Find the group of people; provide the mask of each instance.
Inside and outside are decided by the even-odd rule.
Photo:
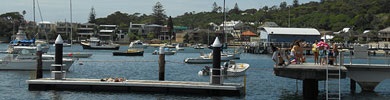
[[[294,41],[294,42],[290,49],[289,47],[290,52],[288,52],[288,49],[283,48],[279,48],[275,46],[272,44],[270,44],[271,50],[273,52],[272,59],[276,64],[275,66],[284,66],[290,64],[300,64],[304,62],[305,62],[305,57],[303,55],[303,51],[304,51],[302,47],[305,44],[302,44],[302,41]]]
[[[304,55],[304,51],[303,47],[304,47],[308,46],[302,40],[298,40],[293,42],[293,45],[291,45],[291,48],[285,48],[287,49],[279,48],[277,47],[272,44],[270,44],[271,50],[273,51],[272,60],[276,63],[275,66],[285,66],[289,64],[301,64],[307,61]],[[330,49],[330,46],[321,39],[318,43],[317,39],[312,45],[312,51],[314,60],[314,64],[319,64],[323,65],[328,64],[332,65],[336,64],[335,62],[337,61],[338,51],[337,47],[335,43],[333,43],[332,47],[334,48]],[[290,52],[287,51],[289,50]],[[289,53],[288,55],[286,54]]]
[[[323,65],[328,64],[332,65],[337,64],[338,49],[336,44],[334,43],[332,43],[332,49],[330,49],[330,47],[326,42],[325,44],[324,40],[320,40],[320,42],[317,41],[317,40],[313,43],[312,48],[312,50],[314,57],[313,56],[315,65],[316,64],[320,64]]]

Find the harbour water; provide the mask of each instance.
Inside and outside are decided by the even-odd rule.
[[[250,67],[246,74],[246,95],[241,97],[217,96],[182,95],[143,93],[122,93],[100,92],[53,91],[28,91],[27,80],[34,76],[35,71],[0,71],[0,99],[13,100],[25,99],[64,100],[84,99],[91,100],[109,99],[116,100],[127,100],[131,99],[144,100],[166,100],[175,99],[179,100],[188,99],[192,100],[196,99],[209,100],[233,100],[237,99],[256,100],[298,100],[302,99],[302,81],[286,78],[278,77],[273,74],[273,62],[270,55],[264,55],[243,53],[237,62],[249,63]],[[127,79],[144,80],[158,80],[158,56],[151,53],[159,48],[149,47],[145,50],[144,56],[112,56],[112,51],[108,50],[83,50],[79,44],[72,47],[65,47],[63,52],[71,52],[75,53],[82,52],[88,52],[94,55],[90,58],[81,58],[73,64],[66,76],[69,78],[91,78],[98,79],[112,77],[122,77]],[[211,66],[211,64],[185,64],[183,60],[189,57],[198,57],[201,51],[206,53],[210,51],[209,49],[200,50],[196,50],[192,48],[185,48],[185,51],[178,51],[177,55],[166,55],[165,79],[171,81],[192,81],[209,82],[209,76],[200,76],[196,73],[205,66]],[[377,86],[374,93],[363,93],[358,86],[355,94],[350,93],[349,86],[349,78],[341,80],[342,100],[390,100],[390,80],[385,80]],[[224,80],[225,82],[240,83],[244,83],[244,76],[239,77],[229,77]],[[319,86],[320,94],[319,98],[325,97],[324,81],[320,81]],[[0,50],[3,51],[7,49],[7,44],[0,44]],[[44,77],[50,77],[50,72],[44,72]],[[127,46],[122,46],[119,50],[126,50]],[[51,47],[49,52],[54,52],[54,47]],[[312,57],[308,56],[308,62],[312,61]],[[7,54],[0,54],[1,58]]]

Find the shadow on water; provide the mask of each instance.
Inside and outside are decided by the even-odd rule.
[[[390,100],[390,98],[388,96],[384,96],[387,94],[382,94],[379,92],[362,92],[358,93],[348,94],[342,96],[342,99],[345,100]]]
[[[302,93],[300,93],[289,91],[284,89],[282,90],[281,91],[281,95],[279,100],[303,100],[303,98]]]

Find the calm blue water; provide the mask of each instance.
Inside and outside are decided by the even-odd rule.
[[[245,99],[250,100],[298,100],[302,99],[302,81],[286,78],[278,77],[273,74],[272,61],[270,55],[249,54],[245,53],[241,55],[241,59],[235,62],[240,62],[249,63],[251,68],[247,72],[247,94],[242,97],[225,97],[182,95],[154,94],[126,93],[92,92],[57,91],[28,91],[28,87],[25,81],[32,77],[34,72],[28,71],[0,71],[0,99],[48,99],[63,100],[86,99],[92,100],[109,99],[119,100],[128,99],[162,100],[175,99],[179,100],[188,99],[223,100]],[[158,80],[158,55],[152,55],[151,52],[159,48],[148,47],[145,51],[144,56],[138,57],[116,56],[112,56],[112,51],[88,50],[83,50],[81,46],[77,45],[72,47],[65,47],[63,52],[86,52],[93,53],[92,58],[82,58],[73,64],[70,70],[67,74],[67,78],[98,78],[96,79],[111,77],[123,77],[127,79],[152,80]],[[183,60],[188,57],[195,57],[199,56],[199,52],[204,50],[196,50],[191,48],[187,48],[183,51],[179,51],[176,55],[166,56],[166,80],[175,81],[194,81],[209,82],[209,76],[198,76],[197,72],[205,66],[207,65],[211,66],[211,64],[187,64],[183,63]],[[390,100],[390,80],[386,80],[379,84],[374,93],[360,93],[361,89],[357,87],[357,94],[350,94],[349,87],[349,79],[344,79],[342,82],[342,99],[349,100]],[[225,79],[225,82],[243,83],[243,77],[235,77]],[[320,97],[324,97],[324,82],[319,82]],[[7,44],[0,44],[0,51],[6,50]],[[43,77],[50,77],[50,72],[45,72]],[[120,50],[126,50],[127,46],[122,46]],[[211,50],[205,49],[206,54]],[[309,56],[308,61],[313,61]],[[54,52],[53,46],[50,51]],[[79,65],[78,63],[83,63],[83,65]],[[3,57],[5,54],[1,54]]]

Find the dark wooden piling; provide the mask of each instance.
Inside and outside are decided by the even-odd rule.
[[[37,66],[36,75],[36,79],[42,78],[43,77],[42,66],[42,51],[41,44],[38,44],[37,47],[37,53],[36,51],[37,59]]]
[[[59,35],[58,35],[56,40],[55,43],[55,64],[60,65],[64,64],[63,63],[63,41],[61,36]],[[55,66],[55,71],[62,71],[61,68],[63,66]]]
[[[304,100],[316,100],[318,95],[318,80],[312,79],[304,79],[303,82],[303,94]]]
[[[160,47],[159,56],[159,62],[158,60],[159,66],[159,79],[160,81],[164,81],[165,79],[165,53],[163,52],[165,52],[163,47]]]
[[[213,61],[212,73],[211,78],[211,84],[219,85],[222,84],[221,79],[222,78],[221,75],[221,70],[220,72],[221,66],[221,48],[222,44],[219,41],[218,37],[217,36],[213,44],[212,45],[213,49],[213,53],[212,57]]]
[[[351,93],[355,93],[356,89],[356,81],[352,79],[350,79],[350,91]]]

